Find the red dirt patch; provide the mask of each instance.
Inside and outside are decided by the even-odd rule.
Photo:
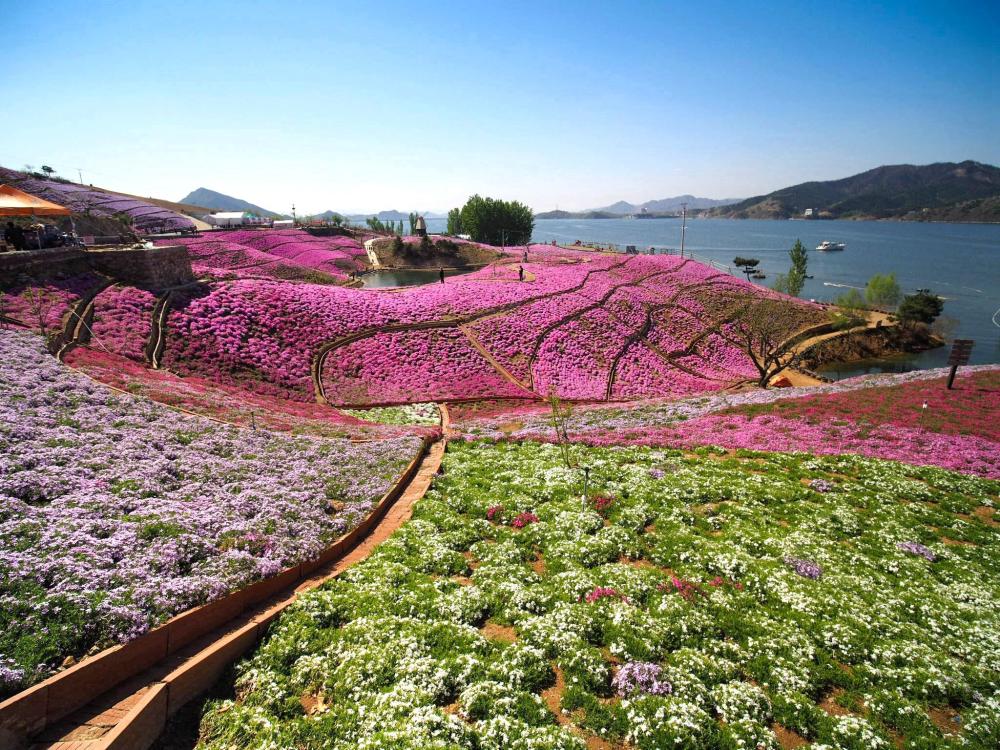
[[[834,688],[823,700],[818,706],[827,713],[833,716],[842,716],[851,715],[850,711],[837,703],[836,699],[844,692],[842,688]]]
[[[932,708],[927,711],[929,717],[936,727],[944,734],[958,734],[960,730],[961,724],[953,720],[960,715],[955,710],[950,707]]]
[[[989,526],[994,527],[1000,526],[1000,524],[995,519],[995,515],[996,509],[982,504],[973,511],[973,515]]]
[[[780,746],[784,750],[790,750],[808,745],[808,741],[796,732],[779,724],[775,723],[772,727]]]

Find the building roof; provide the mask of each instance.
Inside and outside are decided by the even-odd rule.
[[[219,212],[211,215],[215,218],[220,219],[231,219],[244,218],[245,216],[244,212],[240,211],[233,212]]]
[[[70,215],[71,211],[67,208],[6,185],[0,185],[0,216],[16,216],[20,215],[31,216],[62,215]]]

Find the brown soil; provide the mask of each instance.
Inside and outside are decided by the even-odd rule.
[[[318,696],[309,694],[305,694],[300,697],[299,701],[307,715],[311,715],[322,712],[327,708],[325,701],[324,696],[320,695]]]
[[[938,729],[944,734],[958,734],[961,725],[953,720],[960,715],[953,709],[949,707],[943,708],[932,708],[928,710],[928,716]]]
[[[978,507],[973,511],[973,515],[989,526],[994,527],[1000,526],[1000,524],[994,518],[996,509],[988,506],[983,505]]]
[[[544,559],[540,556],[537,556],[535,560],[531,564],[532,570],[536,573],[540,575],[544,575],[546,571],[546,567]]]
[[[570,722],[568,717],[561,712],[561,700],[565,687],[565,679],[562,671],[557,665],[553,664],[553,668],[556,678],[555,683],[541,693],[541,697],[548,708],[555,715],[557,723],[564,725]]]
[[[500,625],[488,619],[479,630],[483,636],[491,640],[495,640],[507,643],[513,643],[517,638],[516,631],[513,627]]]
[[[508,421],[499,425],[499,430],[505,434],[510,434],[523,428],[524,423],[519,421]]]
[[[956,540],[948,537],[940,536],[940,541],[947,546],[952,546],[973,547],[977,546],[975,543],[961,540]]]
[[[473,585],[473,581],[469,578],[464,576],[453,576],[452,579],[457,583],[462,586],[466,586]]]
[[[835,688],[826,696],[822,702],[818,704],[821,709],[833,716],[843,716],[852,714],[849,710],[836,703],[836,698],[844,692],[842,688]]]
[[[779,724],[775,723],[772,727],[780,746],[784,750],[790,750],[808,745],[808,741],[796,732]]]
[[[637,559],[633,559],[626,556],[621,556],[617,562],[621,564],[640,569],[661,570],[651,562],[643,558]]]

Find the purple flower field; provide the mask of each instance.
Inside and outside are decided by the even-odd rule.
[[[7,184],[30,194],[66,207],[76,213],[87,214],[99,217],[111,217],[117,214],[127,214],[135,228],[143,232],[174,231],[194,228],[193,222],[187,217],[170,210],[138,199],[103,191],[73,183],[38,178],[19,172],[0,167],[0,183]]]
[[[67,369],[45,353],[38,337],[26,332],[0,331],[0,697],[44,677],[68,656],[78,657],[110,644],[127,641],[177,613],[311,557],[359,522],[402,472],[420,445],[416,436],[361,443],[242,430],[183,415],[150,401],[118,395]]]

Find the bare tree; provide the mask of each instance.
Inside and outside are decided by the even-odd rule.
[[[57,297],[50,292],[36,288],[32,288],[27,291],[25,295],[27,299],[29,310],[38,325],[38,329],[43,337],[47,338],[47,319],[52,309],[57,301]]]
[[[795,324],[790,324],[788,317],[791,312],[786,302],[772,298],[744,299],[732,304],[725,318],[731,322],[724,334],[748,354],[759,374],[758,384],[764,388],[775,375],[800,362],[801,354],[785,343]]]
[[[563,460],[567,468],[572,468],[572,460],[567,426],[569,419],[572,415],[572,406],[568,404],[564,405],[556,394],[553,388],[549,393],[547,400],[550,406],[551,412],[550,418],[556,437],[556,442],[559,447]]]

